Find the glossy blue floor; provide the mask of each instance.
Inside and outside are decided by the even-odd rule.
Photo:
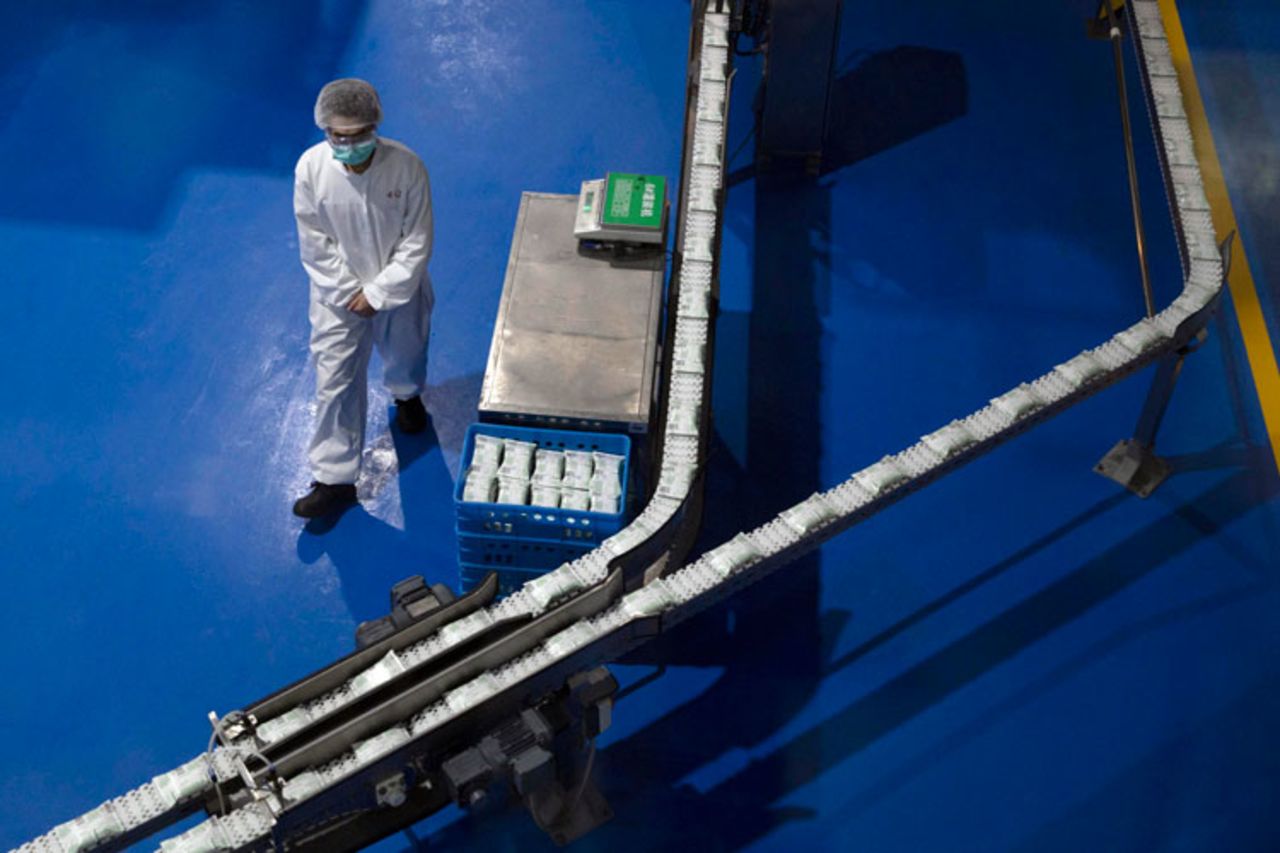
[[[0,224],[8,304],[0,316],[0,536],[3,709],[0,713],[0,846],[13,846],[196,754],[208,738],[207,710],[239,707],[350,650],[355,623],[385,613],[388,586],[410,573],[457,584],[451,486],[474,411],[521,190],[566,191],[610,169],[678,175],[689,4],[683,0],[268,4],[83,1],[30,7],[0,31],[0,125],[12,143]],[[577,845],[584,849],[857,849],[865,851],[1278,850],[1280,785],[1280,476],[1230,298],[1185,370],[1159,440],[1177,472],[1150,500],[1137,500],[1090,470],[1102,453],[1131,430],[1149,378],[1134,377],[913,497],[614,667],[624,685],[667,668],[619,704],[596,767],[617,818]],[[713,545],[1105,338],[1142,312],[1109,47],[1082,34],[1096,2],[845,4],[835,96],[837,132],[820,178],[754,173],[750,138],[757,59],[741,60],[730,149],[737,149],[725,231],[715,386],[716,424],[703,546]],[[349,74],[376,82],[387,110],[383,132],[418,149],[431,170],[437,219],[428,438],[388,433],[386,392],[377,393],[361,503],[326,534],[306,533],[288,507],[306,485],[312,375],[307,360],[306,290],[290,208],[293,161],[314,140],[311,103],[325,80]],[[1183,22],[1271,338],[1280,342],[1280,12],[1270,0],[1182,1]],[[520,811],[472,817],[452,809],[375,848],[539,849],[549,844]],[[1156,301],[1177,293],[1180,273],[1143,107],[1133,94]]]

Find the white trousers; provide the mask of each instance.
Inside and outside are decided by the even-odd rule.
[[[372,348],[376,346],[384,365],[384,384],[395,399],[407,399],[421,394],[426,388],[427,354],[432,303],[430,283],[426,283],[407,304],[363,318],[346,309],[333,307],[312,298],[309,310],[311,328],[310,349],[315,362],[317,407],[315,431],[308,451],[314,480],[328,484],[354,484],[359,476],[368,410],[368,369]]]

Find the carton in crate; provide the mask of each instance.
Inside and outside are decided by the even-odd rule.
[[[555,541],[592,547],[620,530],[625,522],[629,474],[630,438],[621,434],[530,428],[478,423],[469,427],[463,446],[461,473],[454,491],[458,536]],[[618,512],[607,512],[530,505],[526,503],[464,500],[464,490],[467,473],[471,467],[476,448],[477,435],[500,439],[511,439],[535,445],[538,449],[584,453],[598,453],[621,457]]]

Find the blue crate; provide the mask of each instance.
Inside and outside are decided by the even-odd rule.
[[[508,595],[517,590],[529,581],[546,574],[546,570],[531,571],[509,568],[460,563],[459,575],[460,589],[464,594],[479,585],[491,571],[497,575],[499,596]]]
[[[491,568],[509,568],[534,571],[544,571],[556,568],[585,554],[595,547],[594,543],[575,541],[470,535],[458,532],[458,557],[460,563]]]
[[[622,529],[625,524],[631,441],[627,435],[505,426],[478,422],[469,427],[464,441],[459,478],[455,486],[454,498],[458,533],[516,539],[563,540],[595,545]],[[530,442],[546,449],[596,451],[622,456],[624,460],[621,471],[623,495],[622,510],[615,514],[495,503],[464,502],[462,498],[466,471],[470,464],[474,450],[475,437],[477,433],[501,438],[510,438]]]

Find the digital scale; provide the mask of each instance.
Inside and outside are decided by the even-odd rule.
[[[665,177],[611,172],[602,179],[584,181],[581,186],[574,226],[574,236],[580,241],[595,241],[605,243],[632,243],[661,245],[665,243],[668,207]]]

